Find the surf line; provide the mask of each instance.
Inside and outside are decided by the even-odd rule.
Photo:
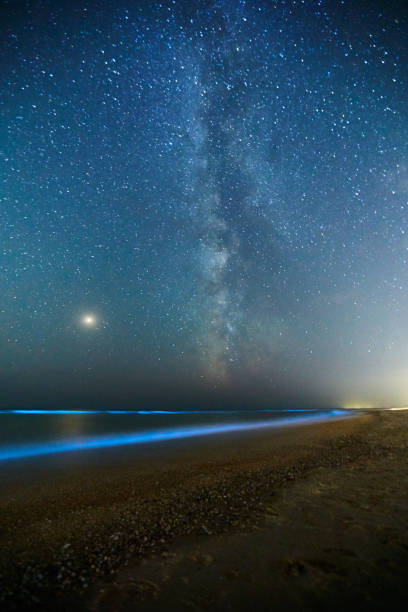
[[[248,423],[229,423],[214,425],[206,425],[173,429],[161,429],[130,433],[105,436],[71,438],[45,443],[0,447],[0,461],[32,457],[74,451],[150,443],[234,432],[288,427],[347,418],[353,416],[345,411],[334,410],[329,412],[315,414],[307,417],[283,418],[273,420]]]

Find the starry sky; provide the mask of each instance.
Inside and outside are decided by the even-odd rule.
[[[224,407],[251,408],[393,405],[408,404],[408,93],[407,89],[408,29],[404,3],[345,0],[278,0],[48,1],[3,1],[0,44],[0,406],[48,408]]]

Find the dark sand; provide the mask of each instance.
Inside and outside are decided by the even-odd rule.
[[[79,610],[111,611],[150,610],[326,610],[346,608],[378,610],[405,609],[408,586],[408,412],[390,412],[293,429],[220,436],[104,455],[100,467],[93,458],[88,469],[69,464],[32,472],[17,466],[4,473],[0,505],[0,609]]]

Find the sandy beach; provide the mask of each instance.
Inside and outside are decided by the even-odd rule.
[[[226,435],[137,450],[128,449],[119,455],[107,454],[100,464],[91,461],[88,469],[56,466],[50,473],[39,463],[36,471],[14,465],[4,471],[0,500],[0,593],[2,610],[47,609],[104,611],[113,610],[336,610],[355,603],[362,609],[383,610],[401,602],[406,594],[406,573],[408,569],[408,412],[378,412],[329,423],[279,430]]]

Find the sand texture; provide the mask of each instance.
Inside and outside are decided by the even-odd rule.
[[[109,611],[156,610],[339,610],[348,606],[381,611],[393,605],[402,610],[408,589],[408,413],[375,413],[354,419],[287,430],[216,438],[127,454],[101,466],[57,471],[44,482],[30,475],[31,482],[8,482],[0,498],[0,562],[2,610],[42,609]]]

